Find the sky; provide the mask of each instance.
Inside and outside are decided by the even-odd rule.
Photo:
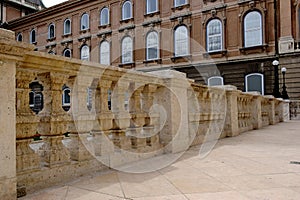
[[[61,3],[66,1],[68,0],[42,0],[45,6],[48,7]]]

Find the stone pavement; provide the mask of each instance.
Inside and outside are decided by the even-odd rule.
[[[300,145],[300,121],[290,121],[258,130],[248,132],[236,137],[223,139],[219,141],[213,150],[207,157],[203,158],[199,157],[199,147],[194,147],[188,151],[175,163],[163,169],[151,173],[141,174],[131,174],[110,170],[89,176],[81,178],[75,181],[27,195],[20,200],[109,200],[208,200],[231,200],[235,199],[240,200],[300,200],[300,162]]]

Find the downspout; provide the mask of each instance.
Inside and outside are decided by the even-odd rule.
[[[3,1],[1,0],[1,17],[0,26],[3,22]]]
[[[275,44],[275,59],[278,59],[279,58],[279,54],[278,39],[278,24],[277,9],[277,0],[274,0],[274,28]]]

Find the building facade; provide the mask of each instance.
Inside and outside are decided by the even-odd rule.
[[[0,14],[1,18],[0,20],[0,24],[6,23],[8,21],[14,20],[32,13],[36,12],[45,8],[45,7],[42,1],[40,0],[2,0],[0,4]]]
[[[210,85],[231,84],[244,91],[258,91],[265,95],[274,93],[274,67],[272,63],[276,59],[283,63],[288,69],[286,76],[290,98],[300,99],[300,80],[289,75],[290,67],[290,57],[281,61],[281,55],[294,57],[299,47],[297,40],[299,33],[297,24],[299,20],[298,7],[298,1],[286,0],[165,0],[111,0],[107,1],[71,0],[66,2],[27,16],[8,22],[8,28],[16,32],[16,37],[18,41],[28,42],[36,46],[36,50],[53,54],[81,59],[119,67],[146,71],[170,68],[187,73],[188,77],[201,83]],[[277,88],[281,86],[282,76],[279,70]],[[298,72],[298,61],[295,62],[293,72]]]

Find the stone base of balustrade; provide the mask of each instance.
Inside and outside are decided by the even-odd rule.
[[[26,193],[32,193],[42,189],[66,182],[71,181],[79,177],[91,174],[102,171],[108,169],[108,168],[96,159],[88,160],[78,162],[74,161],[68,164],[62,165],[52,166],[51,168],[47,167],[43,167],[40,171],[33,171],[29,173],[21,173],[17,175],[18,183],[21,186],[26,189]],[[0,198],[1,199],[8,199],[10,198]],[[1,185],[1,179],[0,182]],[[1,197],[1,191],[0,196]]]
[[[7,200],[15,200],[17,198],[16,189],[16,178],[8,178],[4,177],[6,178],[0,178],[0,199]]]
[[[89,160],[93,158],[88,148],[87,135],[89,134],[79,134],[75,133],[73,134],[69,134],[70,138],[70,141],[68,146],[66,147],[69,149],[70,155],[71,160],[76,161],[80,161]]]

